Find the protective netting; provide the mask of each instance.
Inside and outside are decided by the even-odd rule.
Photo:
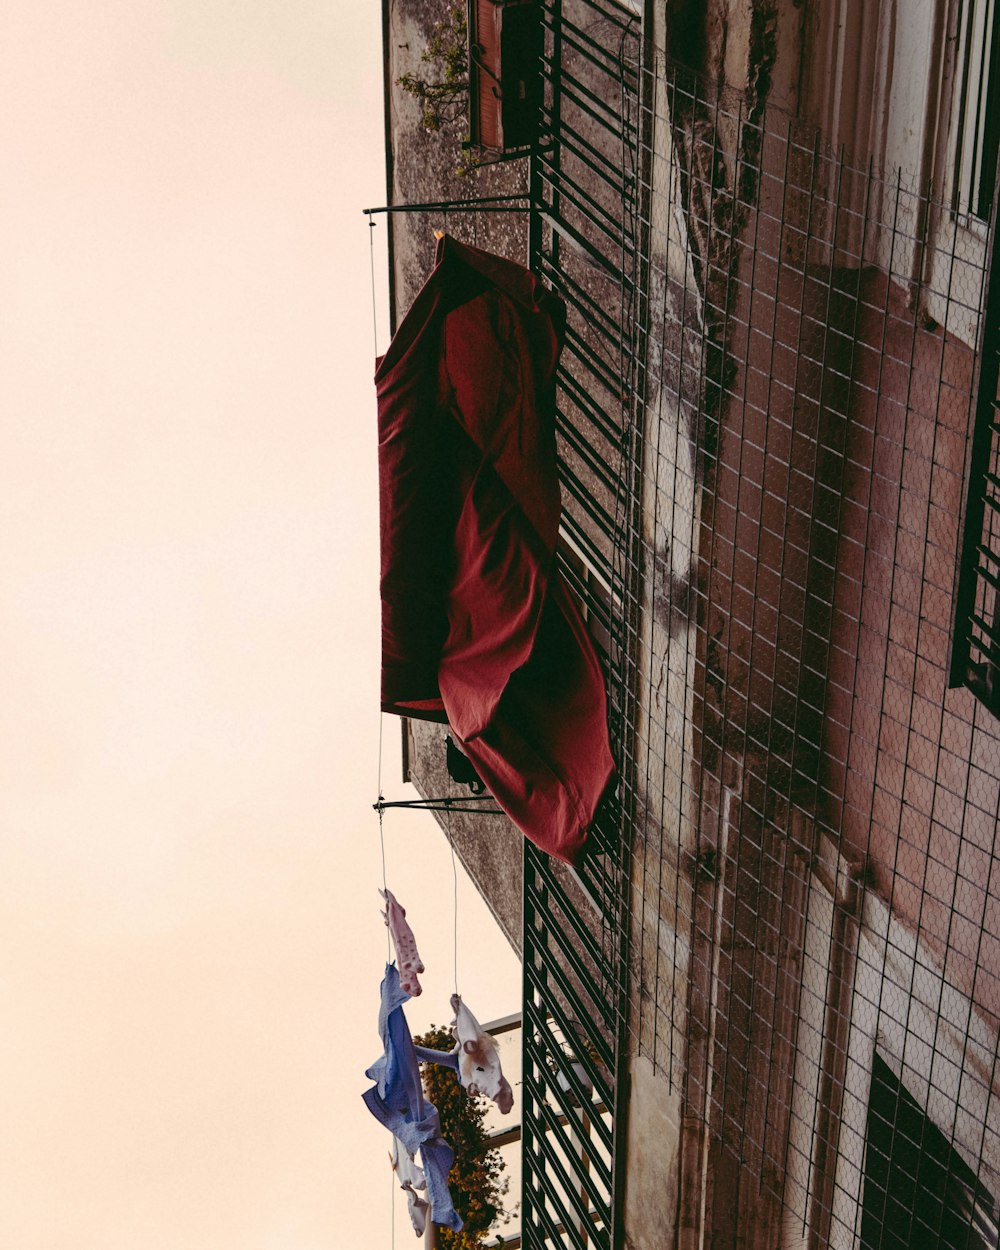
[[[560,380],[559,433],[565,516],[563,561],[607,650],[621,785],[583,880],[565,885],[528,853],[525,971],[536,1079],[525,1114],[542,1120],[558,1099],[550,1035],[557,1015],[571,1052],[603,1056],[610,1110],[627,1067],[643,1055],[682,1098],[683,1114],[699,1127],[680,1182],[713,1245],[995,1245],[1000,1173],[1000,1122],[994,1091],[1000,1009],[1000,872],[994,846],[1000,797],[1000,726],[980,698],[948,685],[966,629],[953,627],[966,485],[996,487],[992,433],[969,468],[977,407],[995,422],[996,373],[980,367],[989,239],[898,172],[889,175],[830,150],[801,122],[659,59],[641,60],[638,26],[618,6],[581,4],[547,12],[545,123],[551,139],[534,163],[532,262],[571,305],[570,332]],[[557,1189],[547,1188],[545,1152],[525,1168],[525,1244],[611,1244],[615,1202],[632,1150],[656,1148],[619,1131],[609,1187],[583,1211],[559,1207],[590,1167],[580,1096],[561,1108],[576,1162]],[[980,619],[991,613],[997,573],[987,557],[976,593]],[[971,506],[968,533],[982,552],[983,510]],[[974,687],[983,654],[954,667]]]

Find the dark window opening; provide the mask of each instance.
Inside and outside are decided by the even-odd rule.
[[[1000,39],[1000,7],[995,0],[968,0],[962,11],[959,32],[959,54],[957,82],[958,125],[957,129],[954,206],[958,212],[986,221],[990,219],[995,190],[998,151],[1000,144],[1000,78],[996,68]]]
[[[861,1250],[982,1250],[997,1246],[997,1204],[938,1127],[927,1116],[884,1061],[875,1054],[868,1117],[861,1233]]]
[[[955,606],[951,685],[967,685],[996,715],[1000,716],[1000,496],[1000,251],[992,248],[987,298],[979,344],[979,367],[964,523]]]

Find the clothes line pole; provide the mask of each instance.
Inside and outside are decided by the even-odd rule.
[[[468,803],[486,803],[492,801],[492,796],[487,795],[479,796],[468,795],[470,796],[446,796],[435,798],[389,801],[380,798],[373,806],[374,810],[379,811],[391,808],[423,808],[430,804],[449,806]]]
[[[496,808],[466,806],[466,804],[486,803],[493,802],[492,796],[450,797],[395,801],[386,801],[381,798],[371,806],[381,815],[387,809],[403,809],[429,811],[445,811],[461,813],[493,815],[503,815],[502,809]]]
[[[502,195],[450,201],[371,207],[363,209],[363,214],[370,217],[375,214],[383,214],[438,211],[445,212],[479,211],[528,213],[531,207],[529,193]],[[519,204],[520,200],[529,202],[524,204]]]

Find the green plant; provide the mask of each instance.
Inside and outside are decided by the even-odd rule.
[[[439,1226],[437,1244],[441,1250],[479,1250],[494,1223],[503,1216],[505,1224],[510,1217],[503,1206],[509,1183],[504,1174],[504,1162],[498,1150],[490,1148],[485,1124],[486,1104],[485,1099],[470,1097],[461,1086],[453,1069],[435,1064],[424,1064],[421,1069],[427,1097],[437,1106],[443,1136],[453,1148],[456,1157],[448,1179],[454,1205],[465,1224],[459,1234]],[[437,1050],[451,1050],[454,1043],[449,1031],[433,1026],[428,1033],[414,1039],[418,1045]]]
[[[436,133],[449,128],[465,116],[469,95],[468,29],[464,7],[453,5],[434,25],[428,44],[421,56],[421,62],[431,67],[426,77],[406,72],[397,81],[398,85],[421,104],[421,125],[429,132]],[[469,145],[466,133],[455,170],[456,176],[466,176],[480,165],[479,151]]]
[[[467,36],[467,20],[463,9],[456,5],[449,8],[444,16],[435,23],[431,37],[421,57],[421,62],[434,68],[426,78],[407,73],[397,80],[399,86],[419,101],[422,107],[422,124],[426,130],[433,132],[441,131],[442,126],[454,122],[463,114],[468,99],[469,83]]]

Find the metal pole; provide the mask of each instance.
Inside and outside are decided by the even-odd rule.
[[[502,195],[449,201],[399,205],[389,205],[362,209],[364,215],[438,211],[445,212],[479,211],[484,212],[514,212],[527,213],[531,209],[529,193]],[[527,203],[514,206],[517,201],[529,201]]]
[[[381,815],[386,809],[399,809],[421,811],[497,816],[505,814],[499,806],[486,807],[482,806],[467,806],[467,804],[492,803],[492,796],[487,795],[480,798],[476,796],[433,799],[424,799],[387,802],[381,799],[371,806]]]

